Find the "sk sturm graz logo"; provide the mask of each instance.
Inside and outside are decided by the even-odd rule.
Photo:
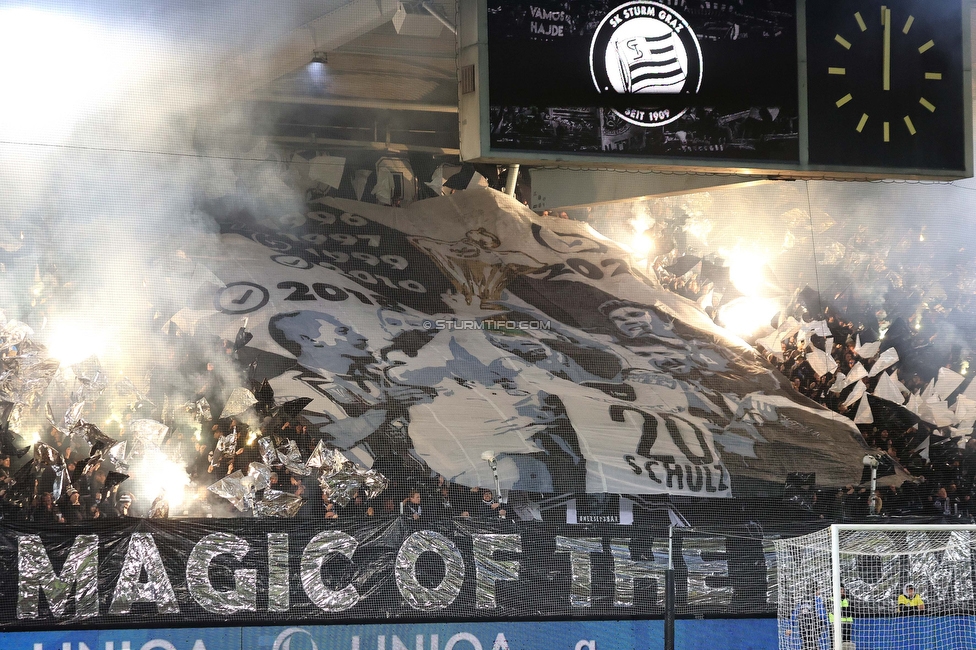
[[[620,5],[606,16],[597,27],[590,47],[590,65],[592,77],[598,91],[607,94],[644,94],[689,95],[697,93],[701,85],[703,64],[701,51],[696,35],[684,18],[674,10],[656,2],[637,0]],[[613,111],[626,121],[640,126],[651,127],[667,124],[679,118],[688,109],[682,108],[636,108]]]

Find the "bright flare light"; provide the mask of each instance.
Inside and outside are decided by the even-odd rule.
[[[57,13],[20,7],[0,10],[0,89],[0,137],[16,141],[57,140],[68,134],[76,121],[95,106],[114,88],[127,63],[116,40],[102,30],[86,22]]]
[[[648,215],[647,213],[642,211],[629,221],[629,223],[637,234],[643,233],[655,224],[655,220]]]
[[[649,228],[654,225],[654,220],[649,217],[646,213],[642,213],[633,218],[629,223],[634,230],[634,234],[630,243],[630,249],[636,259],[644,259],[650,261],[650,257],[654,250],[654,241],[648,232]]]
[[[110,335],[103,329],[96,328],[89,325],[66,321],[55,321],[44,337],[50,356],[60,361],[62,365],[72,365],[93,356],[102,357],[108,345]]]
[[[141,471],[136,474],[142,478],[144,493],[151,500],[164,493],[171,509],[175,509],[182,505],[185,497],[184,490],[191,482],[184,466],[169,459],[161,451],[147,456]]]
[[[719,321],[724,327],[742,338],[747,338],[759,332],[762,328],[770,326],[770,321],[780,309],[779,304],[773,300],[746,296],[732,301],[719,310]]]
[[[708,244],[708,237],[714,228],[714,224],[710,220],[706,219],[699,215],[693,215],[684,226],[684,230],[699,240],[707,246]]]
[[[768,261],[768,256],[757,249],[744,249],[737,247],[732,251],[721,250],[720,254],[727,260],[730,271],[730,278],[734,286],[744,295],[757,298],[761,296],[765,284],[763,278],[763,269]]]
[[[654,243],[651,237],[645,232],[635,235],[631,243],[631,248],[636,256],[641,259],[647,258],[654,249]]]

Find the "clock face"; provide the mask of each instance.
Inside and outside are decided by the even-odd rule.
[[[832,3],[808,3],[808,62],[807,66],[811,164],[841,159],[848,163],[874,167],[965,169],[962,63],[962,9],[959,0],[891,0],[883,2],[863,1]]]

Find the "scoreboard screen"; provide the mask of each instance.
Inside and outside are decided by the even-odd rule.
[[[517,2],[509,0],[463,0],[461,7],[461,69],[474,82],[461,88],[461,156],[470,161],[574,164],[718,171],[814,178],[958,178],[972,176],[971,109],[968,20],[961,0],[894,0],[882,9],[873,1],[809,4],[804,0],[625,0],[593,0]]]

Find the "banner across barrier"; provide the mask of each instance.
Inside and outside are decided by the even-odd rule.
[[[667,564],[667,538],[630,526],[560,526],[536,522],[449,520],[421,525],[400,517],[369,521],[314,525],[298,520],[107,520],[82,531],[33,525],[0,528],[0,622],[6,629],[96,625],[257,624],[429,619],[443,621],[554,617],[612,618],[657,617],[664,614],[664,574]],[[775,562],[762,538],[687,537],[678,544],[676,610],[680,614],[767,615],[775,611]]]

